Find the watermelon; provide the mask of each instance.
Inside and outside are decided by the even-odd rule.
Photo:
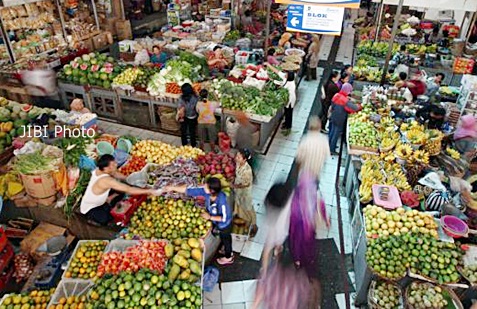
[[[111,63],[115,62],[114,61],[114,58],[112,57],[107,57],[107,59],[106,60]]]
[[[88,69],[88,65],[86,64],[81,64],[80,67],[80,69],[84,71]]]
[[[75,69],[79,67],[79,63],[75,61],[76,62],[72,62],[71,65],[72,68]]]
[[[93,65],[97,64],[98,61],[96,60],[98,59],[92,58],[90,61],[91,64]]]
[[[95,64],[91,66],[91,71],[93,72],[97,72],[99,69],[100,68],[99,65]]]
[[[102,85],[104,88],[110,88],[111,87],[111,83],[108,81],[104,81]]]
[[[93,75],[94,79],[100,79],[100,73],[96,72],[94,72]]]
[[[81,77],[79,81],[80,84],[83,85],[87,84],[87,79],[85,77]]]
[[[29,112],[33,107],[32,105],[26,104],[22,106],[21,111],[25,112]]]
[[[83,61],[88,62],[90,61],[90,55],[86,54],[82,55],[82,57]]]
[[[104,81],[108,80],[108,75],[105,73],[101,73],[100,75],[100,79]]]

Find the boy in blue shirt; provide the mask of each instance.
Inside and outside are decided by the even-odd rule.
[[[219,179],[212,177],[207,180],[207,181],[204,187],[194,187],[188,188],[184,186],[179,187],[171,186],[164,187],[165,192],[173,191],[179,193],[185,194],[191,197],[205,197],[205,205],[207,212],[200,215],[207,220],[211,220],[214,226],[219,232],[219,236],[221,240],[221,248],[223,245],[225,253],[224,257],[217,259],[217,263],[221,265],[227,265],[232,264],[234,260],[232,254],[232,238],[231,233],[232,229],[233,211],[227,202],[227,198],[224,192],[221,191],[222,187]]]

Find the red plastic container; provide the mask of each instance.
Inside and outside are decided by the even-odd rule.
[[[138,195],[136,196],[132,196],[125,200],[120,201],[110,212],[116,223],[125,226],[129,223],[130,219],[134,213],[141,204],[143,202],[147,200],[147,195]]]
[[[230,151],[231,147],[231,140],[229,136],[225,133],[224,132],[220,132],[218,133],[219,141],[219,147],[222,153],[227,153]]]

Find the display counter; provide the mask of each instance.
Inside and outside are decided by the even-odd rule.
[[[131,126],[176,135],[180,135],[180,128],[174,117],[170,118],[170,114],[177,109],[179,99],[171,97],[153,97],[144,92],[134,92],[130,93],[119,89],[114,90],[95,87],[87,87],[64,83],[59,82],[59,87],[61,100],[67,109],[69,109],[69,103],[75,98],[79,98],[83,99],[87,107],[105,121],[112,121]],[[264,152],[273,137],[273,133],[278,126],[283,115],[283,109],[279,109],[274,116],[264,116],[252,114],[248,114],[250,122],[258,128],[259,139],[257,148],[259,152]],[[220,120],[219,124],[222,131],[226,131],[226,120],[237,115],[237,111],[220,108],[216,110],[216,115]]]

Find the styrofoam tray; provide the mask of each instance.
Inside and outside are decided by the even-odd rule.
[[[73,257],[76,255],[77,251],[81,244],[89,242],[103,241],[107,243],[104,251],[103,252],[104,254],[109,245],[109,241],[107,240],[79,240],[69,260],[68,261],[67,266],[65,270],[62,275],[62,279],[73,280],[91,281],[90,279],[72,278],[66,278],[65,275],[67,271],[70,267]]]
[[[118,238],[119,239],[112,240],[108,245],[106,248],[105,253],[116,252],[123,252],[128,248],[139,244],[141,242],[138,240],[129,240]]]
[[[49,308],[54,305],[58,305],[61,298],[67,298],[71,296],[82,296],[87,294],[90,288],[94,286],[93,282],[88,280],[74,279],[64,279],[60,281],[60,282],[49,302],[48,307]]]

